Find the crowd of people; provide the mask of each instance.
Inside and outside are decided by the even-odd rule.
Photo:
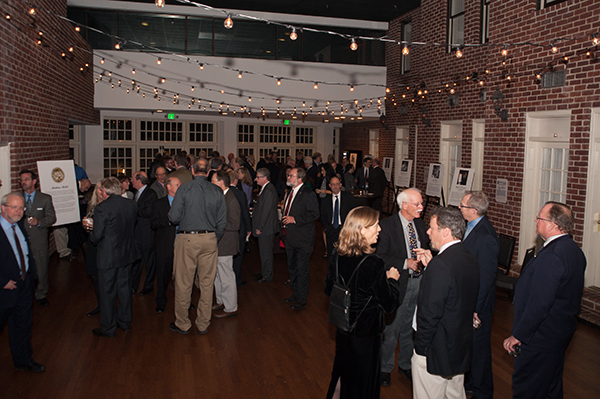
[[[174,156],[159,154],[147,171],[137,171],[131,176],[107,177],[92,185],[82,168],[78,174],[83,222],[68,228],[69,240],[56,238],[59,255],[85,247],[87,271],[92,280],[98,305],[86,315],[100,314],[100,326],[91,332],[98,337],[114,337],[118,328],[127,332],[132,322],[132,296],[155,293],[156,313],[163,313],[167,305],[167,286],[173,284],[175,320],[168,325],[171,331],[181,334],[208,334],[211,319],[234,317],[238,312],[237,288],[247,283],[242,278],[243,259],[250,237],[257,239],[262,271],[253,277],[259,284],[273,281],[273,248],[279,240],[286,252],[291,296],[282,299],[294,311],[305,310],[309,297],[309,262],[315,246],[317,219],[322,224],[329,269],[324,291],[328,296],[338,275],[348,280],[360,266],[350,286],[352,330],[336,332],[336,354],[327,398],[378,398],[382,386],[390,386],[394,367],[413,384],[414,398],[492,398],[493,392],[491,341],[499,244],[497,233],[486,215],[489,203],[483,192],[466,192],[458,208],[440,206],[430,213],[428,227],[423,219],[425,210],[422,194],[417,188],[404,189],[396,198],[399,212],[382,219],[381,199],[370,207],[358,206],[352,191],[357,189],[382,195],[388,182],[378,160],[366,157],[358,170],[344,158],[339,165],[331,155],[325,163],[318,152],[307,158],[300,152],[282,164],[274,151],[255,164],[254,156],[222,157],[216,152],[194,158],[183,152]],[[515,397],[561,397],[564,353],[575,330],[586,264],[585,256],[570,236],[574,215],[565,203],[547,202],[536,219],[537,233],[545,242],[537,257],[526,265],[516,289],[513,334],[504,341],[504,349],[516,358],[513,382]],[[51,197],[36,190],[37,174],[25,169],[20,174],[21,190],[2,197],[0,240],[2,259],[0,270],[0,326],[8,321],[11,350],[15,367],[35,373],[46,369],[32,359],[31,326],[33,299],[48,307],[48,233],[56,218]],[[191,303],[194,285],[201,291],[197,304]],[[56,228],[54,236],[66,233]]]

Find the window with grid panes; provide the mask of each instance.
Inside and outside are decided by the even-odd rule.
[[[254,127],[256,126],[249,124],[239,124],[238,127],[238,137],[237,139],[238,143],[253,143],[255,142],[254,137]]]
[[[538,0],[539,4],[539,9],[543,9],[549,7],[553,5],[567,0]]]
[[[259,125],[259,142],[262,143],[285,144],[291,142],[291,130],[289,126],[271,125]]]
[[[104,148],[104,166],[103,164],[104,177],[115,176],[122,174],[131,177],[133,170],[133,152],[131,147],[113,147],[109,146]]]
[[[410,43],[411,41],[411,32],[412,24],[410,20],[409,20],[402,23],[402,41]],[[402,53],[401,58],[401,73],[404,74],[410,71],[410,53],[406,54]],[[409,50],[410,51],[410,47]]]
[[[142,147],[140,146],[138,151],[139,155],[139,164],[140,170],[144,171],[148,170],[153,162],[154,162],[155,156],[158,153],[164,154],[166,151],[169,155],[174,156],[183,149],[180,147],[172,147],[168,148],[164,146],[147,147],[147,146]]]
[[[210,154],[216,149],[216,147],[209,147],[190,147],[188,153],[192,155],[196,158],[199,158],[200,154],[204,151],[206,158],[210,157]]]
[[[103,123],[103,139],[106,141],[132,141],[133,137],[132,122],[131,120],[121,119],[105,119]]]
[[[214,125],[213,123],[193,123],[193,122],[189,124],[189,139],[190,143],[194,142],[207,143],[211,143],[215,142]]]
[[[254,148],[250,148],[240,147],[238,145],[238,156],[244,155],[246,157],[250,155],[254,156]]]
[[[540,184],[540,196],[539,209],[548,201],[566,202],[567,181],[568,173],[568,148],[542,148]]]
[[[312,127],[296,127],[296,144],[313,144],[314,136]],[[307,155],[305,152],[305,156]],[[312,150],[311,153],[312,155]]]
[[[183,122],[167,121],[140,121],[139,141],[172,142],[183,142]]]
[[[302,152],[304,155],[304,157],[311,157],[314,151],[314,148],[298,147],[297,145],[296,150],[297,151],[302,151]]]
[[[481,19],[480,40],[481,44],[489,42],[489,21],[490,13],[489,15],[490,0],[481,0]]]

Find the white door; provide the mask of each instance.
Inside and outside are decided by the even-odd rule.
[[[587,263],[585,281],[585,286],[600,286],[600,181],[598,181],[598,171],[600,167],[600,108],[593,110],[592,117],[590,140],[590,156],[588,166],[588,172],[586,198],[586,209],[584,219],[583,244],[583,250],[587,259]]]

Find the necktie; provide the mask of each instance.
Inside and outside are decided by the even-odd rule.
[[[27,214],[30,215],[31,213],[31,209],[32,203],[31,198],[31,194],[27,194],[27,198],[26,205]]]
[[[417,256],[415,251],[418,247],[418,243],[416,237],[415,231],[411,223],[408,224],[409,240],[409,245],[411,256],[413,259],[417,259]],[[412,274],[415,276],[417,276],[421,273],[413,271]],[[409,270],[409,272],[411,271],[413,270]]]
[[[16,226],[14,223],[12,226],[14,238],[19,256],[20,263],[21,269],[21,279],[24,280],[26,275],[26,267],[24,253],[23,253],[19,238],[17,235],[15,228]]]
[[[284,212],[283,216],[288,216],[289,212],[289,211],[293,197],[294,191],[295,190],[291,189],[290,192]],[[283,236],[287,235],[286,231],[286,227],[284,227],[283,226],[282,231]]]
[[[339,198],[336,194],[335,199],[333,214],[333,225],[334,229],[340,228],[339,227],[339,216],[338,218],[339,212]]]
[[[369,168],[366,168],[365,171],[365,179],[368,179],[369,175]]]

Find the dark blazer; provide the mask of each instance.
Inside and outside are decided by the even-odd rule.
[[[238,236],[240,224],[240,206],[235,196],[232,192],[232,189],[230,189],[225,195],[227,217],[227,221],[224,233],[218,242],[218,256],[233,256],[239,253],[239,238]]]
[[[325,198],[321,200],[320,209],[320,220],[324,227],[326,233],[329,234],[334,230],[332,223],[333,215],[333,207],[332,194],[327,194]],[[344,191],[340,191],[340,228],[341,228],[349,212],[356,206],[354,196],[350,192]]]
[[[369,185],[368,192],[381,194],[382,196],[388,182],[384,171],[381,167],[377,167],[370,170],[369,181]]]
[[[495,284],[498,265],[499,241],[496,231],[485,215],[476,225],[463,242],[465,246],[477,259],[480,273],[479,292],[475,312],[479,314],[490,315],[494,313],[495,297]]]
[[[362,190],[365,187],[366,181],[364,174],[365,174],[365,169],[366,168],[362,167],[358,169],[357,169],[355,173],[355,177],[357,182],[358,188],[358,189]],[[370,178],[372,170],[372,168],[369,168],[369,178]]]
[[[251,231],[252,227],[249,213],[248,208],[248,203],[247,198],[244,192],[240,189],[234,186],[230,186],[230,189],[236,198],[240,206],[241,215],[240,228],[240,237],[245,237],[247,233]]]
[[[18,297],[18,289],[8,290],[2,288],[11,280],[19,283],[20,277],[20,267],[11,245],[3,229],[0,226],[0,309],[7,309],[14,306]],[[32,253],[28,235],[25,229],[23,217],[17,224],[24,236],[28,247],[29,271],[30,275],[35,279],[37,278],[36,268]]]
[[[293,199],[288,215],[294,217],[296,223],[288,224],[286,228],[286,245],[290,244],[293,247],[299,248],[308,247],[313,247],[316,235],[314,222],[319,218],[319,207],[316,194],[309,188],[304,183]],[[287,201],[287,197],[291,191],[290,189],[284,201],[284,208]]]
[[[150,217],[152,213],[153,204],[158,200],[157,195],[155,191],[148,186],[146,187],[140,196],[137,201],[137,223],[135,226],[135,237],[138,242],[143,245],[152,245],[154,242],[154,232],[151,227]]]
[[[262,235],[273,235],[279,231],[279,225],[277,209],[278,205],[278,197],[276,189],[272,183],[268,183],[261,194],[259,196],[254,207],[252,217],[252,233],[256,238],[256,230],[260,231]]]
[[[39,221],[39,226],[32,226],[25,224],[26,229],[30,239],[31,245],[37,250],[43,250],[43,248],[48,248],[48,228],[56,222],[55,210],[52,203],[52,198],[50,195],[42,193],[37,189],[33,199],[30,213],[25,212],[25,217],[36,217]],[[27,194],[23,193],[24,198],[26,199]]]
[[[134,238],[134,228],[137,217],[138,208],[135,202],[117,195],[110,195],[109,198],[100,203],[95,207],[93,219],[94,223],[92,232],[90,236],[90,242],[98,246],[98,254],[97,263],[98,269],[110,269],[125,266],[133,263],[142,257]]]
[[[514,302],[514,321],[512,331],[512,335],[533,351],[554,352],[564,351],[568,345],[575,331],[577,323],[576,316],[579,312],[584,282],[586,263],[585,255],[571,237],[565,235],[554,240],[539,251],[536,257],[531,260],[527,265],[516,284]]]
[[[151,228],[155,230],[156,254],[158,258],[163,258],[173,256],[174,246],[174,242],[176,234],[176,226],[171,224],[168,218],[168,214],[170,207],[168,196],[165,196],[154,202],[150,219],[151,221]]]
[[[479,272],[476,258],[460,242],[450,246],[431,260],[422,274],[417,303],[417,330],[415,335],[414,346],[416,354],[427,357],[427,371],[431,374],[448,377],[469,371],[470,367],[473,344],[473,332],[472,321],[477,299]]]

